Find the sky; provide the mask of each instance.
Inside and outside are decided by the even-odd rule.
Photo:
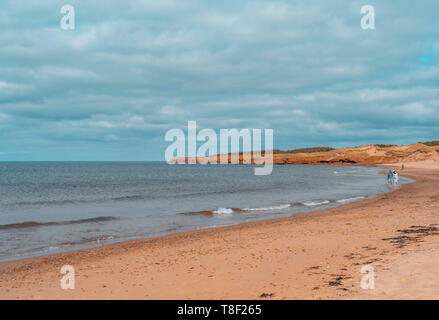
[[[199,128],[225,129],[230,128],[270,128],[274,130],[274,148],[285,149],[318,146],[342,147],[381,143],[406,144],[439,139],[439,1],[332,1],[298,0],[294,1],[188,0],[95,0],[1,0],[0,8],[0,161],[163,161],[169,142],[163,140],[167,131],[174,128],[185,129],[188,121],[196,121]],[[375,10],[375,30],[363,30],[360,26],[362,5],[373,5]],[[67,4],[75,8],[75,30],[63,30],[60,26],[62,6]]]

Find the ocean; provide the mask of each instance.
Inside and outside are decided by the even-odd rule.
[[[155,237],[177,232],[230,225],[265,219],[284,217],[347,203],[389,191],[385,176],[378,174],[383,169],[374,167],[275,165],[270,176],[255,176],[253,165],[170,165],[160,162],[0,162],[0,260],[4,261],[82,248],[92,247],[132,239]],[[410,179],[401,177],[400,183],[408,183]]]

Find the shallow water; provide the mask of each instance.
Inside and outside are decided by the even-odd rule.
[[[383,169],[374,167],[315,166],[274,166],[272,176],[255,176],[253,166],[225,165],[169,165],[165,163],[131,162],[1,162],[0,167],[0,261],[93,246],[130,239],[152,237],[188,230],[236,224],[244,222],[294,215],[315,209],[336,206],[389,191],[385,176],[377,174]],[[411,180],[401,177],[400,182],[405,183]]]

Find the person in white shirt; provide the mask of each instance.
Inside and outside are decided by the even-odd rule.
[[[399,183],[399,176],[397,171],[395,169],[393,172],[393,183],[395,187],[397,187]]]

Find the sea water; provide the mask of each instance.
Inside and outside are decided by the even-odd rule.
[[[295,215],[317,209],[337,206],[389,191],[385,176],[378,174],[383,169],[374,167],[275,165],[270,176],[254,176],[254,167],[247,165],[172,165],[154,162],[0,162],[0,260],[8,260],[106,244],[130,239],[155,237],[177,232],[230,225],[253,221]],[[406,183],[411,180],[402,177],[399,182]]]

